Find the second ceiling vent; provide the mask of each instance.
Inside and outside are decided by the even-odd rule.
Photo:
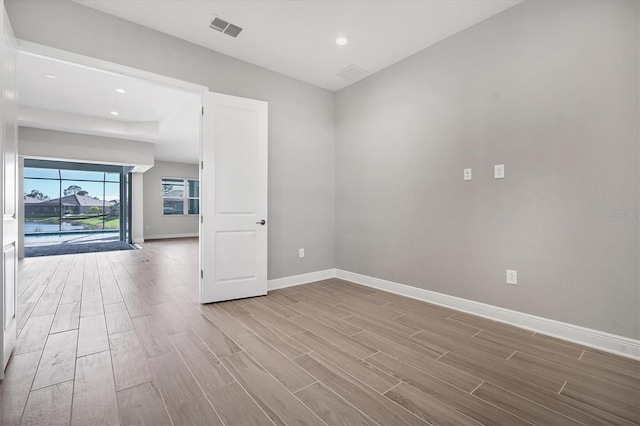
[[[210,28],[236,38],[240,33],[244,29],[236,25],[230,23],[224,19],[218,16],[214,15],[210,22]]]
[[[353,64],[352,64],[335,73],[339,76],[349,81],[355,81],[363,78],[370,74],[369,72]]]

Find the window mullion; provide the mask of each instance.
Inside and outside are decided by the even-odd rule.
[[[188,181],[187,179],[183,179],[183,185],[184,189],[183,196],[183,212],[184,216],[189,214],[188,209],[188,193],[189,189],[188,185]]]

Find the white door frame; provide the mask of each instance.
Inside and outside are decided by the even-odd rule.
[[[170,88],[198,95],[202,101],[202,94],[209,91],[207,87],[193,83],[146,71],[75,53],[44,45],[23,40],[17,39],[17,50],[22,53],[45,58],[98,70],[105,73],[115,75],[123,75],[161,86]],[[21,248],[24,244],[24,237],[21,226],[19,238]],[[143,241],[141,229],[141,233],[136,235],[138,243]],[[201,133],[201,116],[198,126]],[[20,258],[24,257],[22,248]],[[21,225],[24,219],[21,213]]]
[[[0,230],[0,238],[3,247],[0,268],[1,285],[0,286],[0,379],[4,379],[4,370],[14,349],[17,336],[17,273],[19,221],[18,208],[18,161],[16,71],[16,42],[6,10],[4,6],[4,1],[0,0],[2,25],[0,29],[1,69],[2,93],[0,97],[2,111],[0,123],[0,144],[1,174],[0,196],[2,208],[2,224]]]
[[[17,49],[22,52],[33,55],[45,57],[63,62],[67,62],[86,67],[96,69],[117,75],[123,75],[147,81],[164,87],[168,87],[199,95],[201,99],[201,106],[203,102],[204,93],[209,93],[209,88],[205,86],[146,71],[107,61],[63,50],[40,44],[18,39],[17,42]],[[199,128],[200,134],[200,146],[202,146],[202,116],[200,116]],[[202,160],[202,153],[200,153],[200,163]]]

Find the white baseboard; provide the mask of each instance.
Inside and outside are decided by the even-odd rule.
[[[342,270],[336,268],[335,277],[381,290],[458,310],[543,334],[634,359],[640,359],[640,340],[633,339],[583,327],[486,304],[393,282]],[[319,279],[328,279],[327,275]]]
[[[200,233],[186,233],[182,234],[164,234],[145,236],[144,238],[145,240],[164,239],[183,238],[187,238],[198,237]]]
[[[313,282],[336,277],[336,269],[328,269],[319,271],[281,278],[270,280],[268,280],[268,291],[273,290]]]
[[[135,244],[144,243],[144,238],[136,238],[132,239],[132,242]]]

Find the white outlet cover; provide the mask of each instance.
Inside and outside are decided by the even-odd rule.
[[[466,168],[468,169],[464,169],[463,177],[465,181],[469,181],[472,180],[472,169],[470,168]]]
[[[501,179],[505,177],[505,168],[504,164],[499,164],[501,165],[495,165],[494,168],[494,178],[497,179]]]
[[[299,250],[299,258],[304,258],[305,256],[304,249],[302,248],[300,249]]]
[[[517,271],[515,270],[506,270],[506,283],[509,284],[513,285],[517,285]]]

